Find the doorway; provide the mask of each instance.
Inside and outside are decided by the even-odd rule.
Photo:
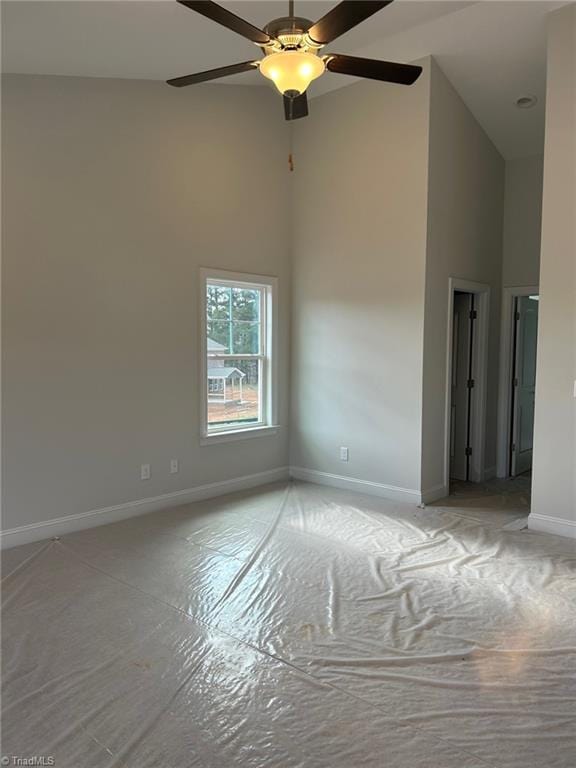
[[[445,427],[444,487],[448,491],[451,481],[467,481],[479,483],[485,479],[485,447],[487,364],[490,295],[490,285],[450,277],[449,281]]]
[[[474,375],[474,333],[477,316],[474,293],[455,291],[453,305],[452,348],[452,362],[450,428],[450,480],[470,481],[470,461],[472,454],[471,440]]]
[[[516,477],[529,473],[532,468],[537,345],[539,294],[538,287],[506,288],[503,305],[503,320],[501,353],[500,420],[498,454],[498,477]]]
[[[539,296],[533,293],[532,295],[515,297],[513,341],[513,365],[511,387],[511,431],[509,449],[509,474],[512,478],[530,471],[532,466],[534,419],[536,363]]]

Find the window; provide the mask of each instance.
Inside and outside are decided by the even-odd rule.
[[[204,438],[256,435],[275,427],[274,402],[275,375],[272,357],[275,309],[275,278],[207,270],[202,270],[202,341],[202,432]]]

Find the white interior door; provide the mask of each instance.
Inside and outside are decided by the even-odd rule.
[[[470,313],[472,309],[472,294],[456,292],[454,296],[454,305],[452,351],[451,425],[450,466],[450,478],[456,480],[467,480],[469,476],[468,468],[469,464],[469,457],[466,452],[469,445],[470,415],[470,401],[471,391],[468,386],[470,375],[471,343],[471,327]]]
[[[512,441],[511,450],[511,475],[515,476],[531,469],[533,444],[535,388],[538,315],[538,297],[519,296],[516,301],[515,346],[513,393]]]

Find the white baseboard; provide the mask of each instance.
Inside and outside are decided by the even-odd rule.
[[[447,497],[449,494],[449,488],[443,484],[441,484],[421,492],[422,504],[429,504],[440,499]]]
[[[558,535],[571,538],[576,538],[576,521],[559,518],[550,516],[531,513],[528,518],[528,528],[533,531]]]
[[[299,467],[290,466],[290,475],[294,478],[314,483],[362,493],[398,501],[420,505],[422,498],[420,491],[370,481]]]
[[[271,470],[195,487],[158,496],[141,499],[113,506],[102,508],[5,530],[0,533],[0,545],[2,549],[67,534],[180,505],[203,500],[289,478],[289,467],[280,467]]]

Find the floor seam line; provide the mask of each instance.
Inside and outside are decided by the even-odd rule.
[[[21,570],[27,565],[38,557],[46,552],[55,543],[55,539],[50,539],[42,546],[28,557],[17,565],[14,569],[1,578],[0,583],[2,584],[8,579]]]

